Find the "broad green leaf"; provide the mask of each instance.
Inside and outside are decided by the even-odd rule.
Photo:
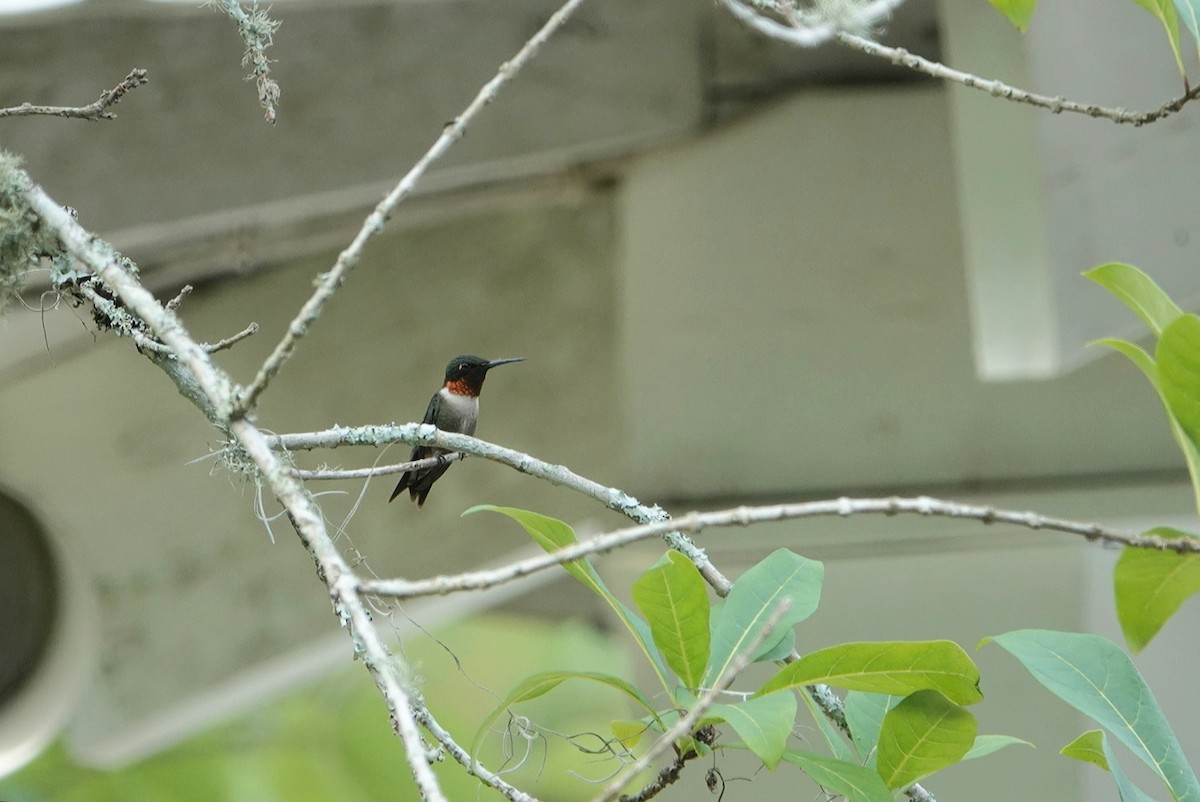
[[[1101,744],[1108,767],[1111,772],[1120,797],[1123,802],[1156,802],[1129,779],[1117,761],[1109,743],[1102,733]]]
[[[754,662],[777,662],[784,659],[796,650],[796,634],[794,629],[789,629],[775,635],[769,635]],[[710,643],[724,608],[725,600],[720,598],[711,606],[709,615],[710,629]]]
[[[941,769],[961,761],[971,748],[976,737],[977,723],[973,715],[934,690],[922,690],[907,697],[885,715],[879,738],[875,768],[889,789],[901,789]]]
[[[996,734],[978,735],[971,748],[963,758],[964,761],[980,758],[1012,745],[1024,745],[1032,748],[1035,746],[1030,742],[1012,736]]]
[[[844,710],[851,736],[859,755],[867,766],[875,766],[876,749],[883,720],[887,712],[902,701],[902,697],[884,694],[850,691],[846,694]]]
[[[661,562],[642,575],[632,586],[633,599],[648,621],[652,637],[670,667],[687,687],[694,689],[700,685],[708,658],[710,638],[707,586],[694,564],[679,552],[669,551]]]
[[[724,722],[730,724],[743,741],[743,746],[753,752],[772,771],[777,765],[794,727],[797,707],[795,696],[790,694],[790,700],[782,704],[756,705],[761,699],[750,699],[734,704],[712,704],[700,720],[700,725]],[[690,710],[697,704],[697,696],[684,686],[677,686],[674,697],[679,708]]]
[[[532,675],[521,682],[491,711],[477,730],[470,751],[472,755],[478,754],[478,749],[489,728],[511,705],[537,698],[549,692],[566,680],[575,679],[583,679],[602,684],[620,691],[634,700],[657,719],[657,714],[647,698],[634,686],[621,678],[602,673],[571,671],[553,671]]]
[[[1087,731],[1079,736],[1060,750],[1060,754],[1084,762],[1088,762],[1098,766],[1106,771],[1110,768],[1105,753],[1104,744],[1105,736],[1103,730],[1096,729]]]
[[[1026,31],[1037,4],[1037,0],[990,0],[993,6],[1000,10],[1021,33]]]
[[[1121,263],[1107,263],[1084,272],[1083,276],[1099,284],[1120,300],[1144,321],[1154,334],[1160,335],[1167,326],[1184,313],[1152,279],[1136,267]],[[1138,2],[1154,13],[1150,6]]]
[[[1200,590],[1200,553],[1182,554],[1170,551],[1126,547],[1117,562],[1114,572],[1114,584],[1117,615],[1127,642],[1135,653],[1145,647],[1182,603]],[[1190,537],[1187,533],[1167,527],[1150,529],[1146,534],[1169,538]]]
[[[1194,444],[1200,444],[1200,318],[1189,314],[1181,316],[1167,326],[1159,339],[1156,350],[1158,385],[1171,414]]]
[[[1092,730],[1084,733],[1060,750],[1060,754],[1084,762],[1091,763],[1107,771],[1111,771],[1122,802],[1155,802],[1129,780],[1115,759],[1103,730]]]
[[[955,704],[972,704],[983,699],[978,687],[980,677],[978,669],[964,650],[950,640],[921,642],[869,642],[841,644],[811,653],[784,667],[758,691],[759,695],[816,684],[826,684],[854,690],[905,696],[920,690],[937,690]]]
[[[1187,28],[1191,33],[1194,39],[1200,42],[1200,0],[1174,0],[1174,5],[1177,10],[1179,18],[1182,18]]]
[[[769,650],[762,653],[756,658],[756,662],[777,662],[784,659],[796,650],[796,637],[795,630],[788,628]],[[772,638],[768,638],[768,642],[763,647],[770,645]]]
[[[892,794],[875,771],[851,762],[812,753],[789,750],[782,755],[784,760],[797,766],[820,786],[843,796],[851,802],[893,802]]]
[[[842,761],[854,763],[857,761],[854,749],[847,742],[841,730],[830,721],[823,713],[807,692],[798,695],[806,705],[834,758]]]
[[[1015,656],[1038,681],[1066,702],[1103,726],[1160,776],[1179,802],[1200,802],[1200,785],[1153,695],[1128,656],[1111,641],[1097,635],[1039,630],[1018,630],[993,637],[995,642]]]
[[[727,722],[747,746],[763,763],[768,769],[775,769],[783,755],[795,723],[797,708],[796,696],[792,694],[781,694],[771,698],[754,698],[735,704],[713,704],[708,715]]]
[[[756,640],[783,600],[790,601],[790,608],[775,627],[779,634],[790,629],[813,613],[818,605],[824,570],[822,563],[804,558],[785,549],[779,549],[747,571],[736,581],[720,610],[713,632],[706,682],[715,685],[733,660]],[[781,635],[777,635],[757,649],[752,660],[774,651]]]
[[[610,725],[613,734],[625,749],[633,749],[645,734],[653,729],[651,722],[646,720],[613,720]]]
[[[1178,19],[1173,0],[1133,0],[1133,2],[1145,9],[1157,18],[1163,25],[1180,74],[1185,76],[1186,72],[1180,53]]]
[[[1094,343],[1111,348],[1127,356],[1146,376],[1157,393],[1163,406],[1174,438],[1184,455],[1191,479],[1194,497],[1200,511],[1200,449],[1184,432],[1172,414],[1166,397],[1159,386],[1158,369],[1152,357],[1135,344],[1117,339],[1104,339]]]
[[[651,665],[664,689],[669,690],[671,685],[667,677],[666,663],[654,642],[650,627],[610,591],[590,562],[585,557],[562,564],[564,568],[579,581],[605,600],[626,626]],[[573,529],[563,521],[522,509],[489,505],[477,505],[466,510],[462,515],[485,511],[500,513],[519,523],[540,547],[551,553],[578,542]]]

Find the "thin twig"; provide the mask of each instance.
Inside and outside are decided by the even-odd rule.
[[[27,102],[16,107],[0,108],[0,117],[44,115],[91,120],[111,120],[117,116],[108,110],[115,105],[130,91],[148,82],[146,69],[135,68],[116,86],[103,92],[98,100],[85,106],[79,107],[46,106],[34,105]]]
[[[382,579],[366,580],[359,586],[363,592],[386,597],[407,598],[486,589],[545,569],[590,555],[610,552],[629,544],[675,531],[694,534],[709,529],[815,517],[914,514],[925,516],[975,520],[985,523],[1004,523],[1037,530],[1052,530],[1131,547],[1188,553],[1200,553],[1200,538],[1171,539],[1111,529],[1095,524],[1053,518],[1030,512],[1020,512],[985,506],[963,504],[926,497],[861,499],[843,498],[831,500],[738,508],[705,513],[695,512],[666,521],[626,528],[603,534],[555,551],[510,563],[495,569],[440,576],[424,580]]]
[[[1200,85],[1150,111],[1131,111],[1068,100],[1060,96],[1046,96],[1008,85],[998,80],[981,78],[911,53],[901,48],[889,47],[851,33],[841,32],[835,37],[843,44],[866,54],[888,59],[895,64],[932,76],[985,92],[995,97],[1046,109],[1056,114],[1066,112],[1079,114],[1099,119],[1106,119],[1118,124],[1128,124],[1138,127],[1166,118],[1178,112],[1189,102],[1200,96]]]
[[[1059,96],[1049,96],[1035,93],[994,80],[980,77],[914,54],[902,48],[887,46],[847,30],[829,25],[811,26],[800,21],[785,0],[775,4],[776,10],[788,20],[789,25],[767,17],[736,0],[721,0],[722,4],[739,20],[767,36],[799,47],[810,48],[833,39],[850,48],[936,78],[946,80],[987,93],[998,98],[1046,109],[1054,113],[1074,113],[1136,127],[1155,122],[1177,113],[1189,102],[1200,96],[1200,86],[1188,90],[1182,95],[1151,111],[1135,111],[1072,101]]]
[[[186,297],[190,295],[193,291],[193,286],[189,284],[185,284],[173,298],[166,303],[165,308],[170,311],[176,311]]]
[[[259,328],[258,323],[252,322],[247,327],[236,334],[221,340],[213,344],[203,344],[203,347],[211,354],[227,349],[231,347],[238,342],[251,336],[258,332]]]
[[[421,701],[417,700],[412,707],[417,720],[444,749],[455,760],[470,774],[475,776],[513,802],[540,802],[536,798],[516,788],[497,775],[483,767],[478,761],[457,743],[445,728],[440,725]]]
[[[143,323],[131,315],[119,305],[96,290],[91,284],[82,283],[77,286],[77,291],[89,300],[95,308],[105,315],[106,322],[118,335],[131,337],[138,349],[161,356],[169,356],[173,353],[171,348],[146,334]],[[238,333],[212,344],[200,343],[201,347],[209,354],[230,348],[238,342],[251,336],[259,330],[258,324],[252,322],[244,329]],[[169,311],[173,311],[186,294],[182,292],[164,306]]]
[[[468,125],[483,108],[494,100],[498,93],[538,52],[543,44],[562,26],[584,0],[568,0],[525,44],[512,59],[502,64],[498,72],[479,92],[471,102],[443,131],[432,146],[367,217],[351,244],[340,253],[333,267],[319,278],[316,290],[305,303],[270,356],[266,360],[252,381],[242,392],[235,408],[235,415],[244,415],[250,410],[271,379],[290,358],[300,340],[317,320],[326,304],[360,260],[366,243],[382,230],[398,204],[409,196],[429,167],[463,137]]]
[[[75,290],[85,297],[104,318],[97,323],[106,325],[119,335],[129,337],[140,350],[161,355],[171,354],[171,349],[146,334],[142,323],[131,315],[113,300],[100,293],[91,283],[84,282],[76,285]]]
[[[302,480],[334,480],[357,479],[400,473],[432,467],[464,459],[466,455],[460,452],[453,452],[448,454],[392,465],[358,469],[329,469],[323,470],[293,469],[292,474]]]
[[[752,641],[730,663],[725,672],[714,685],[699,697],[694,706],[659,738],[650,749],[621,773],[593,802],[610,802],[617,798],[623,788],[650,765],[665,750],[672,747],[679,738],[692,734],[698,723],[711,706],[717,702],[723,692],[729,688],[743,670],[750,665],[752,656],[776,627],[791,605],[790,600],[785,598],[776,607]]]

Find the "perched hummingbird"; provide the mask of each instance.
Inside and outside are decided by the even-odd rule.
[[[479,405],[478,398],[488,371],[496,366],[522,361],[524,358],[509,358],[490,361],[474,355],[460,355],[451,360],[446,368],[443,387],[432,396],[422,423],[432,424],[441,430],[473,435],[476,427]],[[446,463],[404,473],[388,501],[390,502],[406,488],[418,507],[422,506],[433,484],[450,466]],[[412,448],[410,461],[448,454],[445,448],[417,445]]]

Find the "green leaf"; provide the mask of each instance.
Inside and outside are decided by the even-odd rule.
[[[1200,449],[1184,432],[1172,414],[1167,400],[1159,384],[1158,369],[1152,357],[1135,344],[1117,339],[1104,339],[1094,343],[1111,348],[1127,356],[1146,376],[1158,394],[1162,403],[1174,438],[1184,455],[1191,479],[1198,510],[1200,510]]]
[[[1027,29],[1037,4],[1037,0],[990,0],[991,4],[1003,13],[1016,28],[1023,33]]]
[[[1117,615],[1127,642],[1134,652],[1142,650],[1184,602],[1200,590],[1200,553],[1183,554],[1170,551],[1125,547],[1113,573]],[[1186,533],[1167,527],[1150,529],[1146,534],[1169,538],[1192,537]]]
[[[694,689],[700,685],[709,654],[710,637],[707,586],[694,564],[680,553],[670,550],[661,562],[649,570],[635,582],[632,588],[633,599],[648,621],[652,637],[668,664],[686,687]]]
[[[1174,0],[1174,5],[1177,10],[1179,18],[1182,18],[1187,28],[1192,34],[1194,39],[1200,42],[1200,0]]]
[[[515,508],[485,504],[471,507],[462,513],[463,517],[482,511],[496,512],[506,516],[520,524],[539,546],[549,553],[554,552],[578,543],[578,539],[572,528],[563,521],[531,511]],[[607,599],[613,596],[589,561],[585,557],[562,564],[564,569],[586,586]]]
[[[963,758],[964,761],[980,758],[1012,745],[1024,745],[1034,749],[1034,744],[1019,738],[1012,736],[997,734],[977,735],[971,748]]]
[[[610,725],[613,734],[625,749],[633,749],[647,732],[652,730],[652,724],[645,720],[613,720]]]
[[[796,650],[796,634],[794,629],[788,629],[775,635],[769,635],[758,655],[754,658],[754,662],[780,662]],[[710,642],[721,617],[725,602],[724,599],[719,599],[711,606],[709,615],[710,627]]]
[[[620,618],[651,665],[664,689],[669,690],[672,684],[668,681],[666,665],[655,643],[649,626],[610,591],[590,562],[585,557],[562,564],[564,568],[583,584],[603,598]],[[463,512],[463,516],[482,511],[496,512],[511,518],[521,525],[540,547],[551,553],[578,542],[573,529],[563,521],[522,509],[489,505],[477,505]]]
[[[851,802],[893,802],[893,796],[876,772],[869,768],[850,762],[812,753],[789,750],[783,754],[783,759],[797,766],[816,783],[824,788],[846,797]]]
[[[854,744],[865,764],[873,767],[875,763],[875,754],[883,720],[887,712],[902,701],[902,696],[851,691],[846,694],[844,711]]]
[[[763,763],[768,769],[774,769],[782,757],[796,720],[797,702],[795,694],[781,694],[772,698],[754,698],[735,704],[715,704],[710,707],[708,715],[727,722],[747,746]]]
[[[777,640],[775,644],[756,658],[756,662],[780,662],[796,650],[796,637],[795,630],[789,629],[782,633],[782,637]],[[768,638],[768,645],[772,639],[774,638]]]
[[[877,750],[876,769],[889,789],[904,788],[926,776],[962,760],[974,744],[978,723],[971,713],[932,690],[923,690],[909,696],[889,711],[884,717]]]
[[[1178,19],[1173,0],[1132,0],[1138,5],[1145,9],[1161,21],[1164,27],[1180,75],[1186,75],[1180,52]]]
[[[1189,314],[1179,317],[1165,328],[1157,344],[1156,353],[1158,385],[1170,412],[1193,444],[1200,444],[1200,318]]]
[[[620,691],[634,700],[651,714],[654,719],[658,720],[657,714],[650,702],[635,686],[618,677],[602,673],[571,671],[552,671],[532,675],[521,682],[491,711],[477,730],[470,751],[472,755],[478,754],[478,749],[490,726],[512,705],[539,697],[549,692],[566,680],[575,679],[583,679],[602,684]]]
[[[856,763],[856,756],[854,750],[846,741],[842,731],[829,720],[806,692],[798,695],[801,700],[805,702],[813,719],[822,735],[834,758],[846,762]]]
[[[1083,276],[1099,284],[1120,300],[1142,319],[1154,334],[1161,335],[1164,329],[1184,313],[1151,278],[1134,266],[1121,263],[1108,263],[1084,272]],[[1150,6],[1139,2],[1154,13]]]
[[[1161,777],[1176,799],[1182,802],[1197,802],[1200,798],[1200,785],[1153,695],[1129,657],[1112,642],[1097,635],[1036,630],[1018,630],[993,637],[995,642],[1015,656],[1037,680],[1064,701],[1102,725]]]
[[[1111,771],[1122,802],[1152,802],[1154,801],[1130,781],[1115,759],[1104,732],[1100,730],[1092,730],[1084,733],[1060,750],[1060,754],[1084,762],[1091,763],[1107,771]]]
[[[1060,754],[1084,762],[1088,762],[1098,766],[1106,771],[1110,768],[1105,753],[1104,744],[1105,736],[1102,730],[1096,729],[1087,731],[1079,736],[1060,750]]]
[[[734,704],[712,704],[700,720],[699,725],[728,722],[745,743],[734,746],[750,749],[770,770],[776,767],[794,727],[797,707],[795,695],[785,697],[790,700],[782,704],[756,704],[762,699],[750,699]],[[698,698],[691,690],[679,685],[675,690],[674,697],[678,708],[690,710],[697,704]]]
[[[819,562],[809,560],[784,549],[779,549],[747,571],[736,581],[721,608],[714,626],[708,668],[705,675],[708,684],[716,684],[734,658],[756,640],[770,618],[784,599],[790,600],[790,608],[777,624],[776,631],[783,634],[817,610],[825,567]],[[774,651],[782,634],[767,640],[753,655],[752,660]]]
[[[1134,343],[1116,338],[1105,338],[1094,342],[1090,345],[1103,345],[1124,354],[1140,369],[1157,389],[1157,367],[1152,357],[1143,349]],[[1165,399],[1163,401],[1165,407]]]
[[[1101,744],[1108,767],[1111,772],[1122,802],[1154,802],[1154,800],[1146,794],[1129,779],[1115,758],[1107,738],[1101,737]]]
[[[980,676],[977,667],[961,647],[949,640],[919,642],[866,642],[841,644],[814,652],[784,667],[758,691],[759,695],[816,684],[826,684],[854,690],[905,696],[920,690],[937,690],[956,704],[972,704],[983,699],[978,687]]]

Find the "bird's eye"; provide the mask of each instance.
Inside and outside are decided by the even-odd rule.
[[[458,369],[461,371],[466,371],[468,368],[468,364],[464,362],[459,364]]]

